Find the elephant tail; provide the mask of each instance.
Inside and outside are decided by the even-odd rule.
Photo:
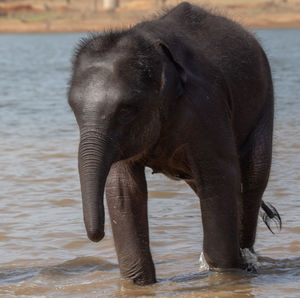
[[[264,203],[266,202],[262,201],[261,206],[264,212],[261,216],[264,222],[270,231],[274,234],[273,230],[272,230],[270,225],[271,221],[273,221],[278,229],[279,230],[281,230],[282,224],[281,218],[276,208],[269,203]]]

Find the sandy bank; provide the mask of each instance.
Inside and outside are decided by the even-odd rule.
[[[106,29],[127,27],[151,16],[161,10],[162,6],[159,0],[120,0],[120,6],[113,12],[104,11],[101,6],[101,1],[88,0],[84,1],[75,0],[67,1],[60,0],[44,1],[39,0],[21,1],[2,1],[0,3],[0,33],[65,32],[73,32],[102,31]],[[222,0],[206,1],[198,1],[196,0],[191,2],[207,7],[211,7],[219,13],[223,14],[250,28],[283,28],[300,27],[300,0],[233,0]],[[182,1],[172,0],[167,0],[165,7],[171,7]]]

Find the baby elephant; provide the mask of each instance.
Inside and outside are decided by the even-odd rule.
[[[122,276],[131,279],[137,284],[150,284],[156,281],[155,270],[149,246],[147,203],[147,188],[144,169],[149,166],[156,173],[162,173],[173,179],[183,179],[195,192],[200,199],[204,235],[203,244],[203,254],[210,268],[245,268],[245,263],[240,252],[244,247],[253,250],[255,239],[258,215],[263,193],[267,184],[271,165],[273,120],[273,89],[270,68],[265,53],[253,35],[231,20],[213,14],[199,7],[184,2],[160,17],[136,25],[130,29],[94,35],[82,41],[74,57],[72,78],[69,93],[69,103],[75,114],[80,131],[79,169],[83,206],[84,221],[89,239],[99,242],[104,236],[104,216],[103,197],[105,188],[114,239]]]

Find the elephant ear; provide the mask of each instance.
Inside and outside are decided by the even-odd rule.
[[[195,103],[194,107],[199,107],[199,100],[201,99],[204,105],[206,103],[211,105],[211,98],[215,98],[218,97],[223,98],[229,114],[231,114],[232,106],[232,91],[221,69],[216,65],[191,42],[178,38],[167,42],[159,40],[160,53],[167,58],[163,64],[161,90],[161,94],[163,94],[163,98],[169,98],[174,104],[174,99],[178,98],[183,95],[188,93],[188,97],[189,101]]]
[[[162,82],[161,87],[161,92],[164,97],[169,94],[171,87],[173,90],[172,92],[177,98],[183,95],[186,86],[187,80],[187,75],[186,71],[167,45],[165,43],[159,42],[159,45],[163,53],[166,57],[169,63],[165,63],[163,66],[161,82]],[[170,69],[170,63],[173,66]],[[175,86],[173,85],[175,80]]]

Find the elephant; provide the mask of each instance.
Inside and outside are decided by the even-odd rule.
[[[203,251],[205,259],[211,270],[244,269],[246,263],[241,254],[241,248],[253,250],[260,206],[270,215],[278,219],[279,215],[261,200],[269,178],[272,156],[272,145],[274,102],[272,77],[268,60],[264,51],[254,36],[240,25],[229,19],[187,2],[183,3],[150,20],[141,22],[130,28],[92,34],[82,39],[74,53],[72,73],[68,94],[68,102],[75,115],[80,132],[78,163],[85,226],[89,240],[99,242],[104,236],[104,213],[103,198],[105,192],[121,275],[139,285],[156,283],[156,273],[149,245],[149,233],[147,203],[148,198],[145,167],[151,168],[154,173],[161,173],[172,179],[185,181],[200,199],[203,230]]]

